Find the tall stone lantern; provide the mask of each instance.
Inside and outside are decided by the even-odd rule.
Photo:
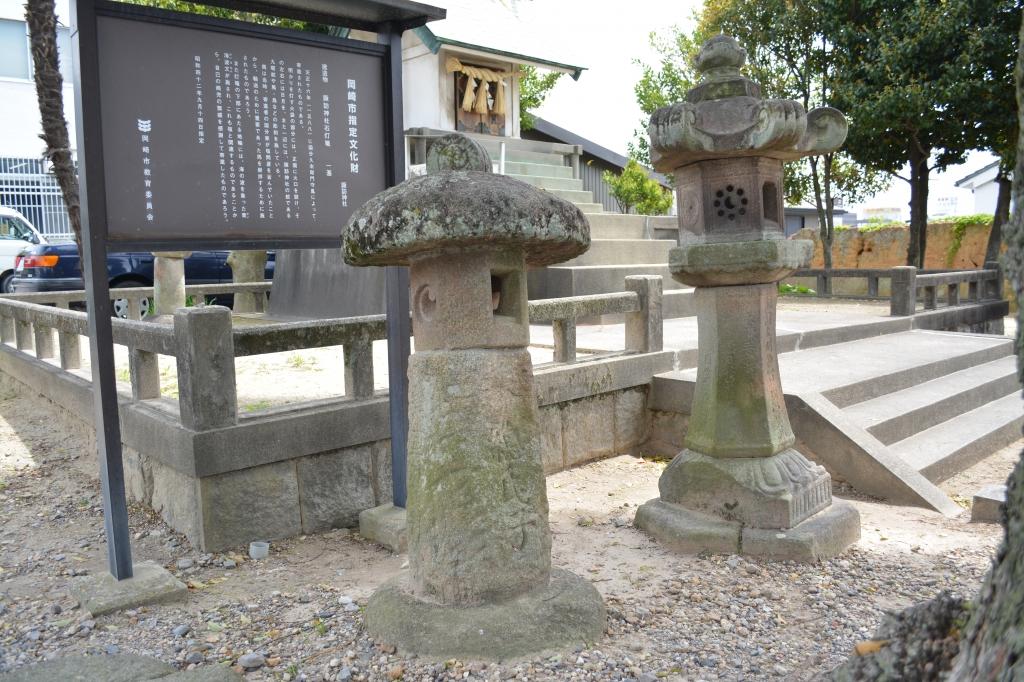
[[[374,197],[351,217],[343,239],[346,262],[353,265],[408,265],[415,349],[409,363],[408,518],[409,572],[381,586],[366,605],[366,625],[373,637],[414,653],[440,657],[503,659],[599,639],[604,630],[605,612],[601,597],[591,584],[569,572],[550,568],[551,538],[529,341],[526,266],[560,262],[584,252],[589,247],[589,225],[574,205],[522,182],[491,174],[487,152],[466,137],[451,134],[433,142],[427,175],[411,179]]]
[[[712,551],[809,560],[835,555],[860,538],[859,514],[849,503],[832,500],[830,474],[796,450],[780,380],[775,337],[778,282],[810,262],[813,242],[785,239],[783,228],[783,162],[833,151],[844,142],[848,125],[842,113],[830,107],[806,111],[797,101],[761,99],[760,87],[740,73],[747,54],[731,36],[716,36],[703,45],[695,62],[702,79],[683,101],[655,111],[649,129],[654,168],[675,174],[678,195],[680,244],[670,252],[670,270],[676,280],[696,287],[699,352],[697,378],[684,450],[675,457],[659,480],[660,497],[643,505],[636,514],[636,525],[667,545],[682,551]]]

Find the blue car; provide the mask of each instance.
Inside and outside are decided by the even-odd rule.
[[[16,258],[15,273],[10,286],[12,293],[47,292],[82,290],[84,286],[77,246],[73,241],[29,246]],[[110,288],[152,286],[154,257],[152,253],[144,252],[110,253],[106,261]],[[186,284],[231,283],[233,273],[226,263],[228,251],[197,251],[184,260]],[[127,302],[123,299],[114,299],[115,314],[121,317],[127,316]],[[269,255],[265,275],[268,280],[273,277],[274,259],[272,251]],[[217,303],[231,305],[229,297]],[[143,310],[149,307],[143,301]]]

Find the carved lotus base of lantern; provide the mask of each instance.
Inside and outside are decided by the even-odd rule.
[[[674,279],[689,286],[710,287],[770,283],[780,281],[809,263],[813,252],[813,241],[774,239],[750,241],[684,244],[671,250],[669,264]]]
[[[745,527],[742,523],[723,519],[717,516],[688,509],[681,505],[654,499],[641,506],[636,513],[635,525],[672,551],[684,554],[694,554],[705,552],[754,556],[770,559],[815,562],[837,556],[860,538],[860,519],[856,508],[848,502],[836,500],[827,508],[789,529],[761,529]]]
[[[677,455],[661,476],[659,486],[662,501],[681,505],[689,509],[712,514],[725,520],[741,522],[746,527],[784,529],[793,527],[831,504],[831,478],[824,468],[811,462],[799,452],[791,448],[769,457],[730,458],[710,456],[687,449]]]

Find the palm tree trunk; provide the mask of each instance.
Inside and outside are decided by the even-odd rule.
[[[67,123],[64,115],[63,82],[58,59],[55,5],[54,0],[26,0],[26,19],[29,30],[31,55],[33,60],[35,82],[43,132],[41,136],[46,144],[45,156],[50,160],[54,173],[62,192],[75,240],[81,254],[81,223],[78,179],[74,164]]]

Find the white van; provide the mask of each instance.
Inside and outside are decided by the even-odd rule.
[[[15,266],[15,257],[25,248],[31,245],[47,243],[47,241],[27,219],[17,211],[0,205],[0,293],[12,293],[10,288]]]

